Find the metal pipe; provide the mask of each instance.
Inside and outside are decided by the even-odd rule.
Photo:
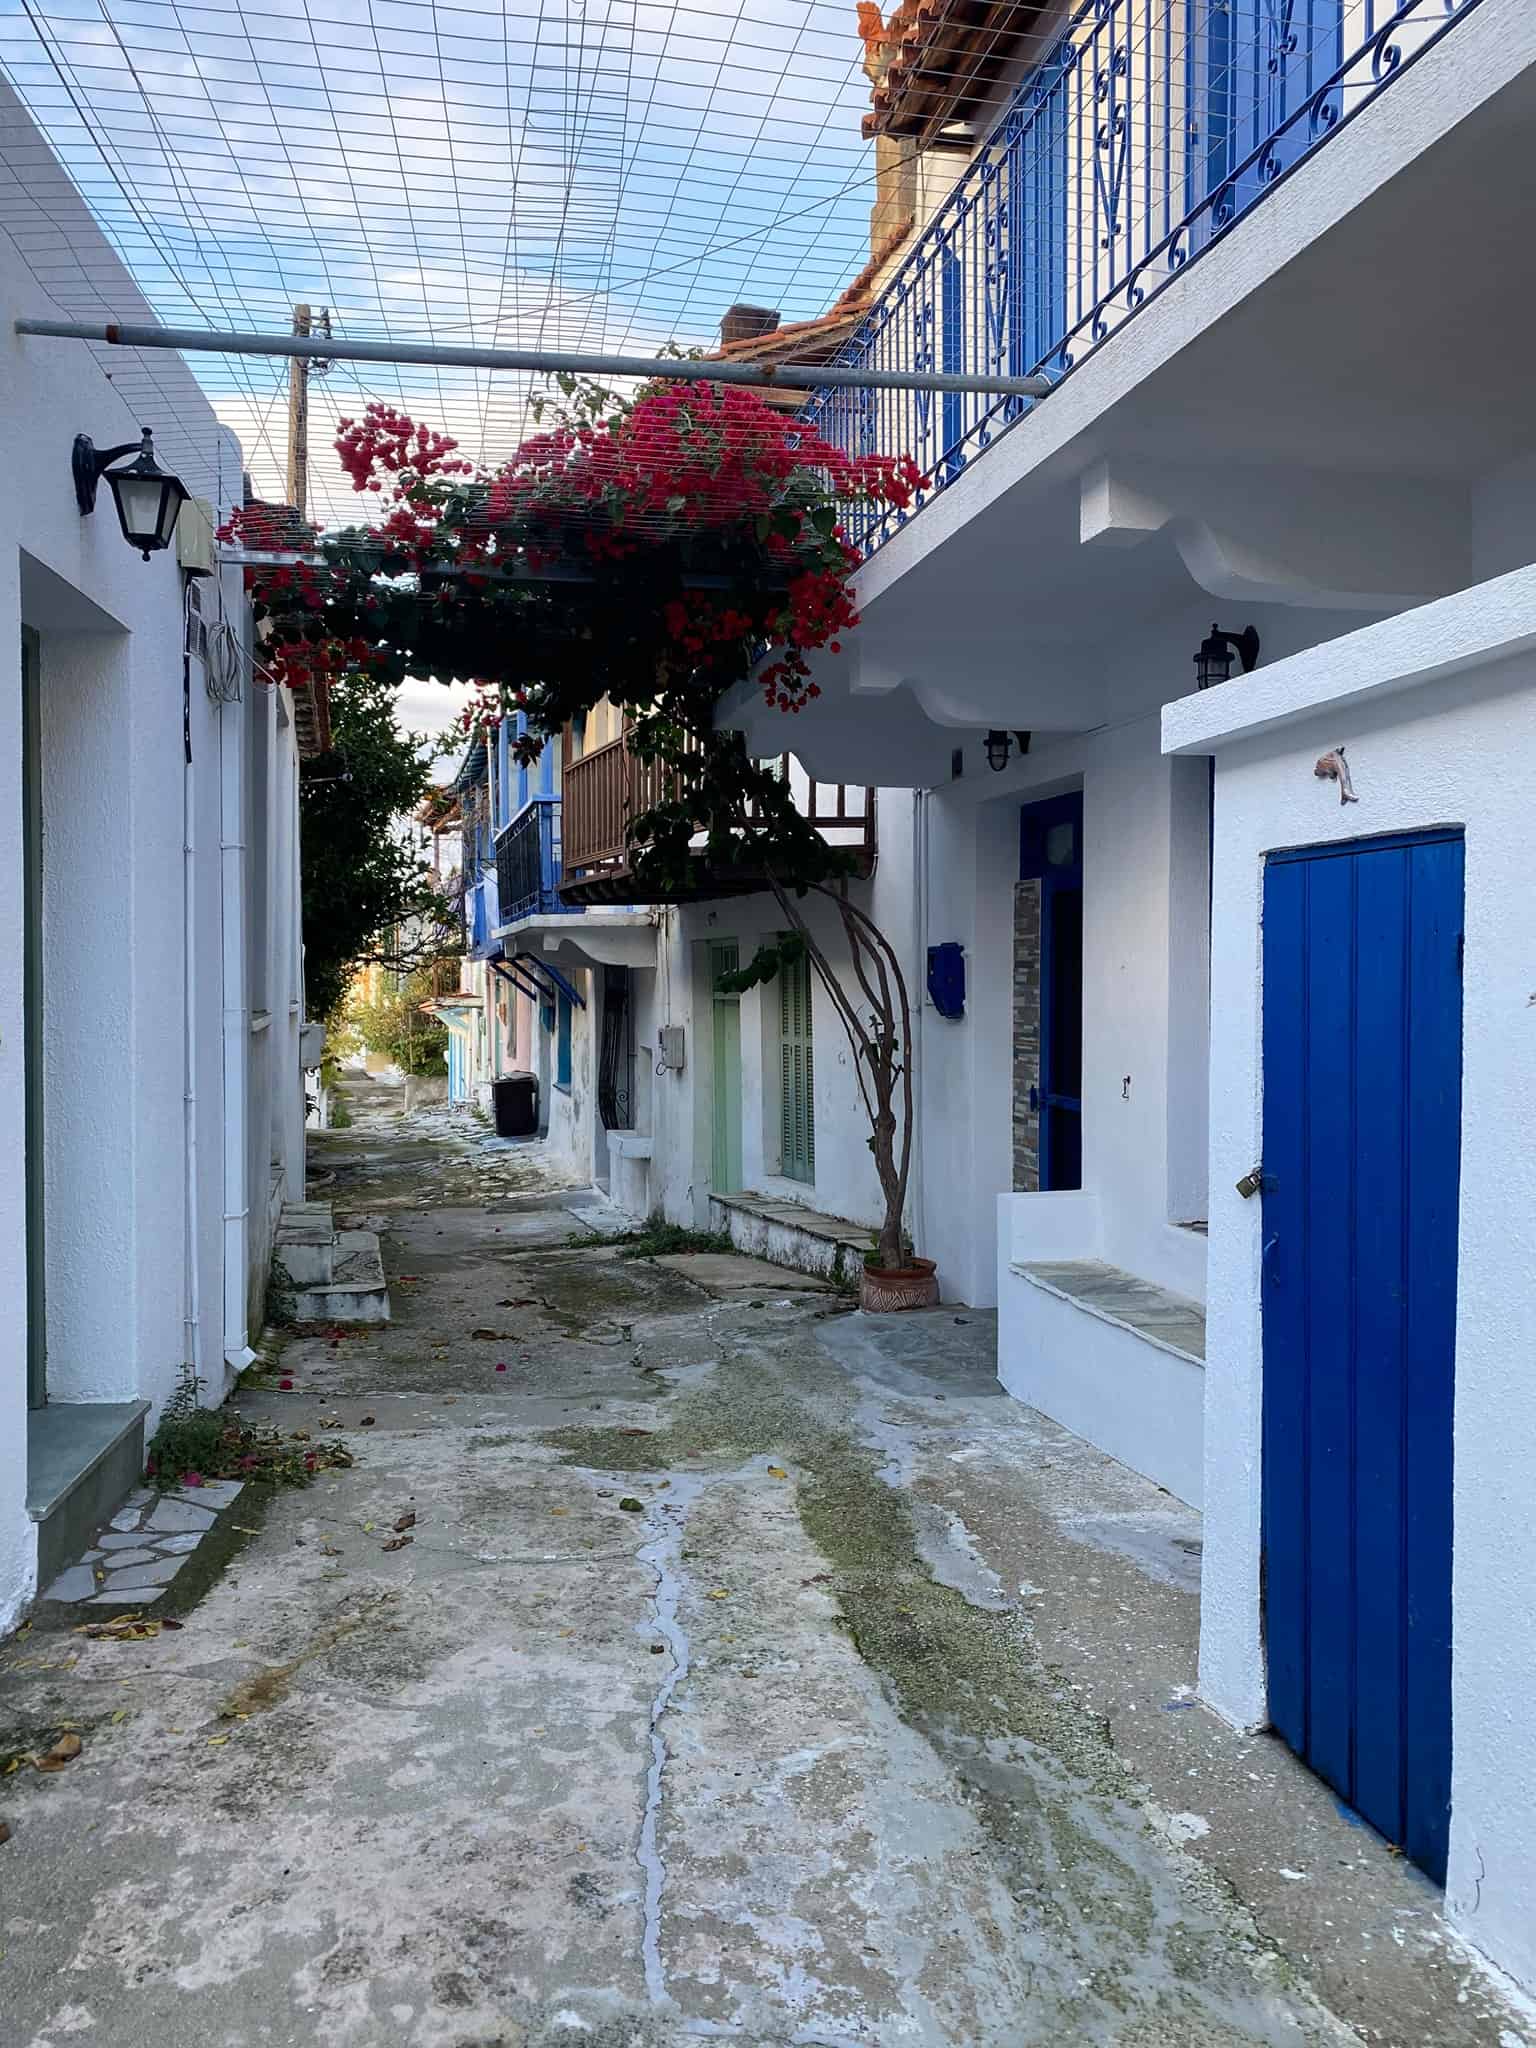
[[[1051,376],[1006,377],[877,369],[844,365],[723,363],[697,359],[653,358],[554,351],[447,347],[389,342],[356,342],[318,337],[174,328],[160,326],[22,318],[15,321],[16,333],[139,348],[161,348],[186,351],[545,373],[563,372],[749,386],[771,385],[809,391],[832,388],[914,390],[938,393],[1044,397],[1054,388]]]

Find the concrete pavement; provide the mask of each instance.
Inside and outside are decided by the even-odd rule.
[[[280,1364],[295,1387],[243,1393],[251,1413],[347,1440],[357,1464],[261,1503],[247,1487],[215,1572],[181,1595],[182,1629],[147,1642],[98,1642],[39,1621],[0,1656],[0,1755],[27,1753],[72,1722],[84,1749],[64,1771],[0,1779],[0,2040],[36,2048],[257,2048],[322,2043],[344,2048],[675,2048],[704,2039],[835,2048],[1020,2048],[1037,2042],[1180,2048],[1365,2041],[1529,2048],[1536,2038],[1440,1933],[1435,1896],[1268,1738],[1240,1737],[1191,1702],[1197,1518],[1004,1396],[990,1373],[990,1321],[964,1310],[879,1320],[757,1262],[707,1256],[632,1261],[593,1239],[605,1216],[590,1193],[555,1186],[536,1148],[486,1148],[479,1127],[440,1111],[404,1122],[376,1089],[313,1156],[324,1197],[382,1236],[396,1320],[355,1335],[289,1337]]]

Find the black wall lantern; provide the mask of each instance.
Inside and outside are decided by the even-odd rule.
[[[1231,679],[1234,653],[1245,673],[1251,672],[1258,661],[1260,640],[1256,627],[1250,625],[1236,633],[1225,630],[1213,623],[1210,635],[1204,640],[1194,658],[1197,674],[1197,688],[1202,690]]]
[[[1002,729],[989,729],[985,736],[985,755],[989,768],[994,772],[1001,772],[1007,767],[1014,741],[1018,743],[1021,756],[1029,754],[1031,735],[1029,731],[1020,731],[1012,734]]]
[[[74,441],[72,463],[77,502],[82,516],[95,510],[98,483],[103,476],[111,487],[124,538],[148,560],[151,553],[168,548],[174,538],[181,505],[190,495],[178,477],[162,470],[155,460],[151,430],[145,427],[140,444],[126,443],[98,452],[89,436],[79,434]],[[137,448],[136,460],[115,471],[109,466]]]

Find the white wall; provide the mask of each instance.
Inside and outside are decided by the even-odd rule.
[[[1260,904],[1262,857],[1267,848],[1443,824],[1464,826],[1466,870],[1463,1085],[1455,1408],[1452,1817],[1447,1912],[1466,1937],[1528,1987],[1536,1986],[1536,1727],[1536,1636],[1525,1623],[1536,1578],[1536,1378],[1536,900],[1529,878],[1530,802],[1536,751],[1536,570],[1527,569],[1297,657],[1265,674],[1245,704],[1185,701],[1165,714],[1165,744],[1192,752],[1218,749],[1212,1019],[1210,1268],[1201,1688],[1231,1720],[1254,1726],[1266,1718],[1259,1593],[1261,1417],[1260,1214],[1232,1185],[1262,1154]],[[1359,802],[1346,808],[1312,770],[1319,753],[1345,742]]]
[[[222,513],[240,499],[242,461],[181,360],[15,336],[17,316],[152,317],[9,90],[0,85],[0,428],[10,475],[25,484],[0,499],[0,952],[14,965],[0,989],[0,1151],[15,1167],[0,1186],[0,1297],[7,1309],[0,1341],[0,1629],[9,1625],[35,1589],[35,1529],[26,1515],[26,1263],[20,638],[24,622],[40,633],[44,826],[45,1140],[50,1392],[56,1401],[166,1399],[187,1357],[186,908],[183,886],[183,583],[172,552],[144,561],[124,543],[107,489],[89,518],[75,504],[68,457],[77,432],[108,448],[153,427],[161,460]],[[191,1361],[216,1399],[226,1390],[222,1361],[223,1183],[221,918],[218,714],[194,665],[189,705],[193,768],[193,1084],[199,1125],[194,1227],[200,1320]],[[285,1158],[303,1171],[297,1064],[284,1049]],[[282,1039],[296,1042],[296,930],[291,919],[275,938],[287,961]],[[296,833],[290,826],[280,848],[281,888],[293,901]],[[251,861],[266,859],[267,818],[259,813],[248,829]]]
[[[1176,1178],[1187,1191],[1189,1143],[1177,1106],[1204,1089],[1204,1048],[1195,1022],[1203,1013],[1206,811],[1204,785],[1160,759],[1154,673],[1147,708],[1096,736],[1047,738],[1001,775],[987,771],[973,743],[962,779],[924,798],[927,849],[925,944],[957,939],[966,949],[967,1015],[952,1023],[927,1006],[923,1029],[922,1238],[938,1261],[945,1292],[979,1305],[996,1299],[996,1201],[1011,1189],[1013,899],[1019,864],[1022,806],[1076,788],[1083,793],[1084,816],[1083,1183],[1098,1194],[1096,1235],[1055,1256],[1105,1259],[1157,1284],[1197,1298],[1203,1293],[1204,1242],[1174,1223],[1192,1220],[1188,1198],[1170,1198],[1171,1158],[1180,1160]]]
[[[658,972],[636,1009],[637,1068],[649,1065],[650,1120],[653,1142],[651,1201],[672,1220],[708,1227],[711,1161],[712,1069],[710,941],[735,940],[745,966],[763,941],[775,939],[786,923],[771,894],[763,892],[668,909],[659,932]],[[813,974],[815,1181],[811,1184],[782,1175],[779,1137],[778,984],[751,990],[740,998],[743,1185],[751,1190],[792,1200],[875,1229],[884,1210],[850,1048],[832,1001]],[[851,884],[852,899],[867,911],[898,950],[915,1006],[923,983],[914,966],[914,927],[911,879],[912,797],[908,791],[881,791],[876,796],[877,867],[871,882]],[[846,964],[846,949],[834,906],[809,896],[803,905],[833,962]],[[662,1025],[682,1025],[686,1039],[683,1071],[654,1073]],[[916,1207],[909,1201],[908,1224],[916,1227]]]

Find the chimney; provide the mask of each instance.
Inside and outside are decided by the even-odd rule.
[[[729,307],[720,322],[720,338],[723,346],[764,336],[777,329],[780,319],[779,311],[738,303]]]

